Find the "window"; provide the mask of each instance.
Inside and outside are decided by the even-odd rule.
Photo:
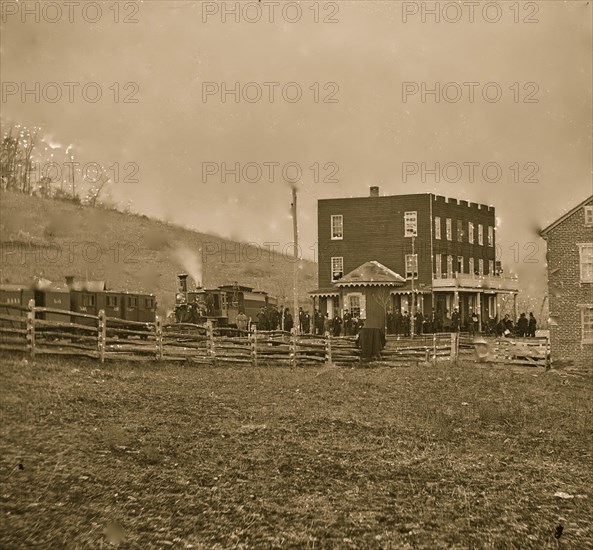
[[[128,308],[136,308],[137,306],[137,297],[130,296],[129,298],[128,296]]]
[[[468,270],[471,275],[475,275],[475,261],[473,257],[471,258],[469,258],[469,263]]]
[[[458,256],[457,261],[457,272],[459,273],[463,273],[464,271],[464,260],[463,256]]]
[[[581,306],[581,318],[582,340],[583,343],[593,343],[593,305]]]
[[[489,247],[493,247],[494,245],[494,227],[490,226],[488,226],[488,245]]]
[[[580,283],[589,283],[593,282],[593,243],[589,243],[585,244],[579,244],[580,262]]]
[[[339,240],[343,239],[343,215],[331,215],[331,239],[335,240]]]
[[[435,217],[434,222],[435,239],[441,240],[441,218],[439,217]]]
[[[490,260],[488,263],[488,273],[490,276],[494,275],[494,261]]]
[[[483,226],[484,225],[480,224],[478,226],[478,243],[479,245],[483,245],[484,244]]]
[[[94,307],[95,305],[95,295],[93,294],[83,294],[82,301],[82,305],[85,306]]]
[[[448,241],[452,241],[452,220],[449,218],[447,218],[446,221],[446,238]]]
[[[484,260],[480,258],[478,261],[478,274],[481,276],[485,275],[484,274]]]
[[[413,237],[417,236],[417,211],[409,211],[404,213],[404,225],[405,223],[404,232],[404,237]]]
[[[593,206],[585,206],[584,208],[585,222],[585,226],[588,227],[593,226]]]
[[[474,243],[474,225],[472,222],[468,222],[468,242],[472,244]]]
[[[337,281],[343,277],[343,257],[331,257],[331,281]]]
[[[118,305],[118,297],[116,296],[107,296],[106,299],[106,303],[107,307],[117,307]]]
[[[154,299],[152,298],[145,298],[145,308],[148,309],[152,309],[154,306]]]
[[[352,316],[361,319],[366,319],[366,301],[365,296],[361,293],[347,294],[347,301],[348,307]]]
[[[406,279],[413,279],[411,278],[418,279],[418,254],[406,254],[405,260],[406,268]]]
[[[440,254],[436,254],[435,257],[435,274],[436,278],[442,278],[442,255]]]
[[[452,255],[448,255],[447,258],[447,273],[448,277],[453,277],[453,257]]]
[[[457,220],[457,241],[459,242],[463,242],[463,223],[461,220]]]

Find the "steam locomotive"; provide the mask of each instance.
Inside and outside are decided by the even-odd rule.
[[[214,325],[222,327],[236,327],[236,318],[240,311],[244,312],[248,319],[255,320],[260,308],[277,307],[277,300],[264,291],[255,290],[251,287],[236,284],[228,285],[221,285],[215,288],[207,289],[200,287],[189,289],[188,284],[188,275],[181,273],[178,277],[178,286],[175,301],[175,322],[180,323],[193,323],[198,324],[211,320]]]

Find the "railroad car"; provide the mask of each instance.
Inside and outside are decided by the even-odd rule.
[[[0,287],[0,316],[23,317],[27,317],[27,312],[7,307],[11,305],[27,307],[30,300],[35,298],[34,290],[21,285],[11,284],[2,284]],[[0,319],[0,326],[20,329],[25,327],[20,321],[13,321],[6,319]]]
[[[71,312],[70,318],[58,312],[36,312],[36,318],[53,321],[70,322],[83,325],[96,326],[96,319],[74,315],[77,313],[97,316],[100,310],[104,310],[106,317],[120,319],[124,321],[147,323],[154,323],[156,319],[156,300],[154,295],[150,294],[119,292],[105,290],[105,285],[103,281],[74,282],[72,277],[67,277],[67,288],[59,288],[45,282],[41,285],[14,285],[6,284],[0,285],[0,316],[26,317],[27,312],[13,309],[8,305],[18,305],[26,308],[30,300],[34,299],[36,307],[42,307]],[[20,323],[0,318],[0,325],[20,328]],[[127,326],[123,323],[118,326],[122,328],[139,328],[131,324]]]

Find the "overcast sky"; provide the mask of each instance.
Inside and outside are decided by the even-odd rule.
[[[408,2],[380,1],[299,2],[302,12],[298,23],[285,20],[298,17],[294,6],[284,14],[274,7],[274,22],[268,22],[270,6],[263,8],[261,22],[245,21],[257,17],[257,7],[244,1],[239,24],[230,13],[223,22],[220,3],[152,0],[119,12],[119,18],[138,19],[138,23],[116,23],[113,2],[102,2],[102,16],[96,24],[84,20],[80,7],[74,9],[72,24],[65,9],[60,23],[21,21],[22,13],[4,13],[1,49],[2,83],[97,82],[102,87],[103,98],[94,104],[83,100],[77,87],[72,104],[65,97],[56,103],[17,94],[2,98],[2,120],[40,126],[60,144],[73,145],[79,160],[110,164],[137,162],[139,183],[115,184],[113,196],[132,199],[137,211],[244,241],[291,241],[290,190],[278,168],[275,181],[235,182],[231,175],[224,184],[218,172],[203,180],[204,163],[298,163],[302,168],[299,217],[301,242],[309,259],[316,236],[316,202],[317,198],[368,195],[368,185],[379,185],[383,194],[430,192],[495,205],[500,222],[497,237],[508,261],[513,261],[512,243],[537,243],[539,264],[523,264],[527,250],[509,268],[535,281],[543,279],[543,244],[536,231],[593,192],[591,146],[591,1],[519,3],[499,2],[500,13],[477,10],[469,23],[469,8],[463,1],[443,15],[451,21],[461,13],[461,22],[437,22]],[[433,174],[402,176],[402,163],[424,162],[430,170],[436,162],[479,163],[473,184],[466,167],[458,183],[453,170],[437,183]],[[259,102],[222,100],[220,91],[203,99],[204,84],[232,86],[258,82],[264,93]],[[422,83],[445,86],[450,100],[461,90],[459,102],[419,96]],[[292,103],[282,98],[282,87],[292,81],[302,89],[302,100]],[[495,163],[489,177],[496,180],[495,166],[503,170],[496,183],[484,182],[481,173],[485,162]],[[335,163],[339,169],[333,182],[314,181],[313,163],[320,163],[320,178],[330,177]],[[490,103],[482,98],[487,82],[491,99],[499,87],[503,97]],[[279,82],[271,104],[264,82]],[[114,83],[119,82],[120,102],[114,102]],[[473,103],[466,82],[476,82]],[[405,103],[402,97],[403,82],[410,92]],[[130,92],[137,103],[121,102]],[[252,98],[257,88],[242,89]],[[318,82],[319,102],[314,100]]]

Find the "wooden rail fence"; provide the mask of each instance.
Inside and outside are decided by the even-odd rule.
[[[172,361],[188,360],[205,364],[230,363],[251,365],[284,364],[291,366],[304,365],[354,365],[361,361],[355,336],[334,337],[329,335],[298,334],[294,332],[245,330],[223,327],[216,327],[209,323],[202,325],[184,323],[164,325],[158,317],[155,323],[136,322],[107,317],[103,310],[96,315],[35,306],[32,299],[27,307],[16,304],[0,303],[0,350],[25,352],[32,357],[46,354],[90,357],[103,362],[110,359]],[[389,364],[466,360],[470,361],[542,366],[549,366],[549,343],[547,338],[485,338],[453,333],[419,335],[413,338],[388,335],[380,360]]]

